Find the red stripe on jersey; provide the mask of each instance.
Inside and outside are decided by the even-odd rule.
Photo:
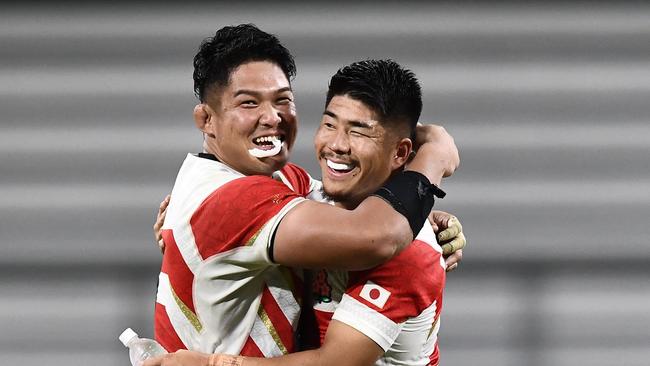
[[[255,357],[262,358],[264,357],[264,355],[257,345],[255,343],[251,337],[249,336],[240,353],[241,356]]]
[[[237,247],[246,245],[247,241],[252,237],[275,215],[290,201],[301,196],[292,191],[283,183],[266,176],[248,176],[233,180],[217,189],[209,195],[192,216],[190,222],[198,250],[204,260],[214,255]]]
[[[195,313],[192,292],[194,276],[188,267],[175,241],[172,230],[167,229],[162,231],[162,234],[165,245],[165,250],[162,263],[161,271],[168,275],[172,289],[178,297],[191,311]]]
[[[438,343],[436,340],[433,353],[430,355],[429,360],[430,358],[429,366],[438,366],[439,364],[439,350]]]
[[[308,174],[305,170],[298,166],[290,163],[288,163],[281,169],[281,173],[285,176],[292,186],[295,192],[299,194],[304,196],[309,194],[310,184],[310,178]]]
[[[324,339],[329,325],[333,316],[333,312],[322,311],[320,310],[314,309],[314,313],[316,318],[320,339],[320,345],[324,344]]]
[[[295,351],[294,346],[293,327],[282,311],[267,286],[265,286],[262,294],[261,305],[268,316],[275,330],[279,336],[282,343],[290,354]]]
[[[187,349],[187,348],[178,336],[171,323],[164,306],[156,302],[155,307],[155,316],[154,337],[170,354],[180,349]]]
[[[442,293],[445,283],[445,270],[440,264],[440,253],[435,250],[428,244],[419,240],[416,240],[404,249],[401,253],[382,265],[369,270],[358,272],[350,272],[349,284],[346,293],[367,306],[377,311],[398,324],[412,317],[419,315],[423,310],[431,305]],[[364,286],[369,280],[391,293],[383,307],[381,308],[363,298],[360,294]]]

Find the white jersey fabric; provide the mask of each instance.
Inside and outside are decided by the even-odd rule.
[[[446,268],[441,249],[438,245],[431,225],[427,222],[414,241],[398,255],[386,263],[370,270],[358,272],[333,271],[323,270],[317,273],[313,286],[315,301],[314,308],[322,342],[328,325],[332,318],[353,327],[373,340],[385,351],[384,355],[377,361],[376,365],[437,365],[439,358],[437,339],[439,328]]]
[[[209,353],[221,353],[263,357],[279,356],[295,350],[294,334],[299,316],[302,287],[301,276],[288,268],[277,265],[272,261],[272,239],[279,222],[288,211],[307,198],[310,193],[318,192],[319,182],[313,181],[304,170],[290,163],[272,177],[262,176],[246,176],[213,159],[188,154],[177,176],[162,233],[166,248],[159,278],[155,315],[155,337],[170,353],[182,348]]]

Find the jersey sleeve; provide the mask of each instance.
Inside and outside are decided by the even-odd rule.
[[[386,351],[392,345],[399,333],[402,325],[407,319],[418,316],[434,302],[443,291],[445,279],[444,269],[440,264],[440,253],[427,243],[415,240],[407,249],[386,263],[370,270],[350,273],[350,277],[346,291],[332,318],[353,327],[370,338]]]
[[[236,179],[222,186],[209,195],[192,216],[190,222],[199,253],[203,259],[222,252],[239,247],[248,246],[260,249],[258,259],[265,262],[272,262],[272,258],[268,257],[268,252],[271,247],[275,231],[281,220],[292,207],[305,200],[303,195],[294,191],[281,182],[264,176],[249,176]]]

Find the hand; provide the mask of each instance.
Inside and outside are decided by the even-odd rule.
[[[406,169],[419,171],[429,177],[432,183],[436,184],[440,184],[440,178],[451,176],[458,167],[460,163],[460,159],[458,151],[453,138],[442,126],[432,125],[418,125],[416,132],[416,138],[415,145],[417,152],[416,156],[407,164]]]
[[[462,230],[462,226],[459,220],[454,216],[446,212],[433,210],[429,216],[429,220],[437,236],[437,239],[443,251],[443,255],[446,259],[447,273],[457,268],[462,258],[463,253],[462,249],[466,246],[466,238]]]
[[[209,361],[210,355],[198,352],[185,350],[179,350],[174,353],[167,354],[162,356],[152,358],[145,360],[142,366],[210,366]]]
[[[153,226],[154,236],[162,253],[164,253],[165,245],[162,236],[162,226],[163,226],[167,211],[166,210],[169,204],[170,199],[170,195],[167,195],[160,204],[159,209],[157,216],[156,221]]]

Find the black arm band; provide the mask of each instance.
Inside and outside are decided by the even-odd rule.
[[[435,185],[431,184],[427,177],[420,173],[413,171],[404,171],[394,176],[377,191],[373,195],[383,198],[386,201],[397,211],[401,214],[406,217],[413,232],[413,237],[415,238],[423,226],[434,205],[434,196],[441,198],[445,196],[445,192]]]

